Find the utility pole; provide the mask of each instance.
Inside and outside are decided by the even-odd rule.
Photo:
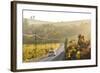
[[[36,31],[35,33],[35,49],[37,49],[37,42],[36,35]]]
[[[68,39],[66,37],[64,45],[65,47],[65,51],[67,51]]]
[[[35,34],[32,30],[33,40],[33,53],[35,56],[36,58],[36,52],[37,48],[36,37],[36,31]],[[34,46],[35,46],[35,47],[34,48]]]

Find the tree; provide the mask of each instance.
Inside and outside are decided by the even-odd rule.
[[[28,30],[28,20],[29,19],[25,18],[23,20],[23,31],[25,34]]]

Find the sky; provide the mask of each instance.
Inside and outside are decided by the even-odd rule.
[[[56,11],[58,12],[48,11],[34,11],[30,10],[32,11],[26,10],[24,10],[23,13],[23,18],[26,18],[31,19],[32,16],[34,18],[32,19],[43,21],[56,22],[70,21],[83,20],[90,19],[91,17],[91,13],[87,13],[73,12],[68,12],[70,11],[66,12],[60,12]]]

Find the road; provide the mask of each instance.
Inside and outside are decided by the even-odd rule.
[[[56,61],[65,60],[66,58],[65,57],[64,44],[60,44],[62,45],[56,50],[56,55],[54,56],[47,56],[47,57],[40,60],[40,62],[45,61]]]
[[[40,59],[34,59],[36,60],[33,59],[28,62],[38,62],[51,61],[58,61],[65,60],[66,59],[65,54],[64,48],[64,44],[61,44],[59,48],[54,52],[56,52],[55,56],[48,56],[48,55]]]

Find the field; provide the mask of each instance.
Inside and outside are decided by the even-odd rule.
[[[46,44],[23,44],[23,62],[26,62],[32,59],[34,60],[35,59],[40,59],[42,57],[46,56],[51,48],[55,50],[58,48],[59,48],[60,44],[58,43],[50,43]]]

